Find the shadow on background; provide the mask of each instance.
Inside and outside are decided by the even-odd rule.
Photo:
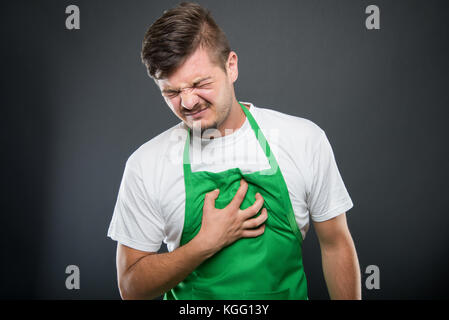
[[[46,200],[49,196],[46,186],[50,170],[49,165],[51,157],[51,108],[48,103],[50,93],[49,88],[50,84],[47,80],[47,60],[41,48],[41,36],[47,32],[45,26],[40,23],[41,17],[30,15],[33,3],[16,2],[12,5],[2,4],[2,99],[2,118],[4,122],[2,126],[2,157],[4,162],[3,173],[1,229],[0,235],[2,258],[0,265],[0,299],[33,299],[42,296],[38,285],[39,269],[42,259],[42,247],[48,221],[48,204]],[[14,13],[19,12],[29,17],[28,23],[23,23]],[[19,127],[12,127],[13,122]],[[29,28],[29,23],[35,27]]]

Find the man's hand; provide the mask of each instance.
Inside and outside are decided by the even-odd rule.
[[[244,210],[240,210],[240,206],[244,199],[248,189],[248,183],[242,178],[240,186],[233,199],[226,208],[220,209],[215,208],[215,201],[220,193],[218,189],[206,194],[203,209],[202,225],[200,230],[196,237],[202,240],[198,242],[204,245],[205,250],[213,254],[241,238],[256,237],[264,233],[265,227],[264,223],[268,217],[266,208],[262,209],[261,214],[257,217],[253,218],[262,208],[264,201],[263,197],[257,192],[256,199],[253,205]]]
[[[138,250],[119,244],[117,248],[117,269],[120,294],[123,299],[153,299],[174,287],[183,280],[204,261],[226,246],[243,237],[256,237],[263,233],[265,228],[263,224],[267,218],[267,210],[263,208],[259,217],[253,218],[261,209],[264,201],[260,194],[256,194],[256,200],[252,206],[244,210],[239,209],[248,189],[247,183],[242,179],[240,187],[230,204],[224,209],[215,209],[215,200],[218,196],[218,191],[212,191],[206,195],[203,211],[202,225],[198,234],[189,242],[171,252],[166,253],[146,252]]]

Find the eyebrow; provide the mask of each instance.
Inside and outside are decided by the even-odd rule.
[[[195,86],[202,82],[206,80],[208,80],[212,78],[211,76],[207,76],[209,77],[205,77],[194,81],[192,85],[193,86]],[[168,89],[163,89],[162,92],[165,93],[170,93],[179,91],[179,89],[178,89],[166,88]]]

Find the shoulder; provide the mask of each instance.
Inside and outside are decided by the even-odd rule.
[[[297,146],[302,145],[307,149],[314,149],[319,143],[325,133],[321,127],[312,121],[308,119],[274,110],[274,109],[262,107],[255,107],[252,113],[262,130],[267,135],[277,135],[281,141]]]

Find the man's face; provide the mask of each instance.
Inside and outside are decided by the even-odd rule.
[[[237,77],[233,77],[234,71],[233,61],[227,63],[227,73],[210,59],[208,52],[204,49],[200,47],[192,54],[186,60],[170,77],[162,79],[156,81],[167,104],[175,114],[179,118],[192,128],[195,121],[201,124],[201,131],[211,128],[218,128],[226,119],[230,111],[234,97],[233,83]],[[230,59],[236,54],[231,52]]]

